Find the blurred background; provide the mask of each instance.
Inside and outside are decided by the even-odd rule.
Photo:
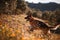
[[[24,18],[30,13],[32,14],[32,16],[38,19],[42,19],[43,20],[51,26],[56,26],[54,25],[60,24],[60,1],[58,0],[0,0],[0,40],[60,40],[60,27],[59,27],[55,30],[49,30],[51,31],[51,35],[47,35],[49,36],[45,35],[43,37],[42,31],[40,30],[36,30],[32,32],[28,31],[30,30],[30,26],[31,26],[28,21],[27,22]]]

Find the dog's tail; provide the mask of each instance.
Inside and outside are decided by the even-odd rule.
[[[59,28],[60,26],[60,24],[56,25],[54,27],[50,27],[51,30],[55,30]]]

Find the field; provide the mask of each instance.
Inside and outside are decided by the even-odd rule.
[[[14,15],[2,14],[0,16],[0,40],[60,40],[60,35],[58,34],[50,33],[50,36],[49,34],[45,35],[43,33],[41,30],[35,30],[32,32],[28,30],[30,30],[30,26],[29,22],[24,19],[26,16],[27,15],[23,14],[17,15],[18,14]]]

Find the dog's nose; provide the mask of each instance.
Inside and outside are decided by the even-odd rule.
[[[24,18],[27,19],[27,17]]]

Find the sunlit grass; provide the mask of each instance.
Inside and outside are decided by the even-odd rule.
[[[40,30],[35,30],[32,32],[29,31],[30,28],[29,25],[30,27],[29,22],[25,22],[27,21],[23,18],[27,15],[1,15],[0,18],[1,16],[0,21],[0,40],[48,40],[46,39],[53,40],[59,40],[60,39],[60,35],[50,33],[52,34],[47,36],[42,34]],[[49,38],[49,36],[50,36],[50,37]]]

